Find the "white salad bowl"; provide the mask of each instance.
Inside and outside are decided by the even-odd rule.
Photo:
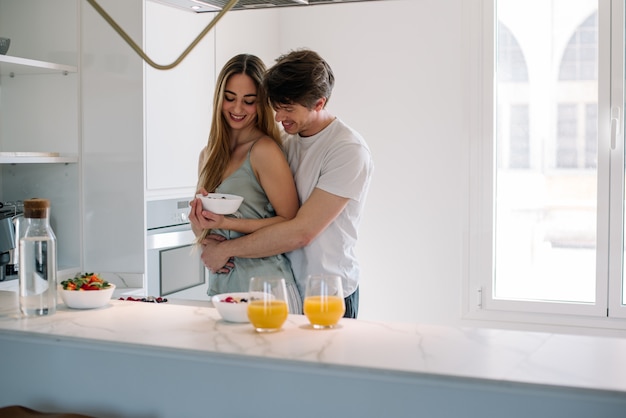
[[[77,309],[90,309],[99,308],[107,304],[111,298],[115,289],[115,285],[110,283],[109,286],[100,290],[66,290],[61,286],[59,284],[59,292],[65,305],[70,308]]]

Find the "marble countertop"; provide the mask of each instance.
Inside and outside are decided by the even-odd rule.
[[[78,340],[129,347],[149,347],[180,352],[209,353],[222,356],[248,356],[318,364],[324,367],[333,366],[351,367],[375,371],[408,373],[588,389],[626,393],[626,339],[475,328],[462,328],[409,323],[392,323],[342,319],[337,330],[312,330],[304,316],[290,315],[282,331],[272,334],[256,334],[250,324],[232,324],[221,320],[217,311],[207,301],[196,306],[168,303],[150,303],[113,300],[103,308],[92,310],[72,310],[59,303],[57,313],[49,317],[21,318],[18,311],[16,292],[0,291],[0,333],[32,336],[69,342]]]

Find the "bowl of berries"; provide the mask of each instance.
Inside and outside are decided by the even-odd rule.
[[[249,321],[247,311],[249,296],[247,292],[240,292],[236,293],[228,293],[215,295],[210,299],[224,321],[238,323],[248,323]]]
[[[210,211],[216,214],[226,215],[235,213],[239,208],[243,201],[243,197],[237,195],[217,193],[210,193],[207,195],[197,194],[196,197],[201,199],[204,210]]]
[[[107,304],[111,298],[115,289],[115,285],[104,280],[95,273],[78,273],[74,278],[63,280],[59,286],[59,292],[63,301],[67,307],[75,309],[90,309],[99,308]]]

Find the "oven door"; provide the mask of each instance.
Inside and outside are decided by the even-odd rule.
[[[207,272],[200,258],[200,251],[196,247],[194,242],[195,238],[189,224],[147,230],[147,294],[151,296],[155,295],[173,298],[196,300],[208,300],[207,291],[208,287]]]

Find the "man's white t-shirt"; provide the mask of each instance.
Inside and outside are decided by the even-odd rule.
[[[313,241],[307,246],[293,251],[288,254],[301,295],[304,295],[306,277],[311,274],[337,274],[343,278],[344,296],[350,296],[358,287],[360,271],[355,252],[359,226],[370,182],[373,166],[370,150],[362,137],[339,119],[335,120],[319,133],[309,137],[302,137],[298,135],[289,135],[285,138],[284,145],[288,161],[293,173],[301,205],[304,204],[316,187],[329,193],[350,199],[346,207],[336,219]]]

